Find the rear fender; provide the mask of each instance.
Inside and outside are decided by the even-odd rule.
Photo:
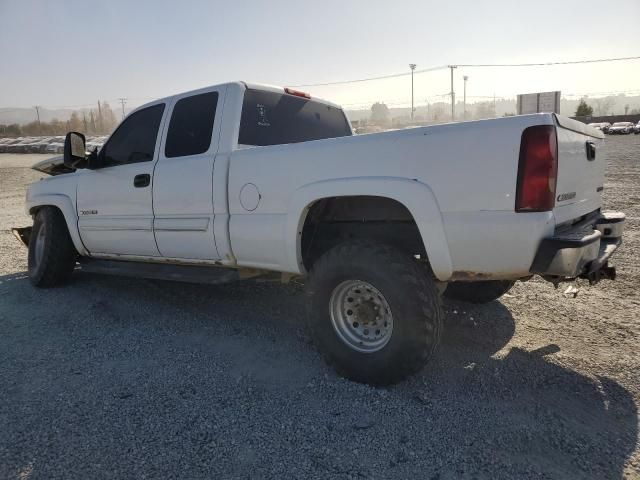
[[[416,180],[394,177],[358,177],[325,180],[308,184],[295,191],[290,201],[287,216],[285,237],[286,259],[286,271],[298,273],[306,273],[302,260],[301,243],[302,231],[308,211],[315,202],[325,198],[345,196],[378,196],[396,200],[408,209],[417,225],[434,274],[440,280],[447,280],[452,275],[452,264],[439,206],[435,197],[429,186]]]

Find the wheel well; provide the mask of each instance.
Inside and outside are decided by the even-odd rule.
[[[354,239],[368,239],[391,245],[409,254],[426,258],[426,251],[419,230],[409,210],[401,203],[388,197],[370,196],[346,196],[326,198],[317,201],[309,208],[302,231],[301,246],[301,253],[304,266],[308,270],[323,253],[343,242]]]
[[[39,205],[32,207],[29,211],[30,215],[35,216],[38,212],[44,208],[52,208],[58,210],[62,213],[63,213],[60,208],[54,205]]]

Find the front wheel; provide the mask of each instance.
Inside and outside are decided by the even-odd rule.
[[[29,279],[34,286],[41,287],[57,286],[68,280],[72,273],[76,262],[76,251],[69,234],[64,217],[60,211],[53,207],[44,207],[36,215],[29,242],[28,259],[28,267]]]
[[[310,330],[315,343],[327,361],[340,375],[359,382],[379,385],[394,384],[421,370],[434,352],[440,340],[443,316],[439,294],[430,272],[409,255],[385,245],[361,241],[354,241],[338,245],[323,255],[313,266],[307,284],[307,293],[310,297]]]
[[[443,295],[448,298],[456,300],[463,301],[470,303],[481,304],[490,302],[499,298],[510,290],[516,282],[513,281],[480,281],[476,282],[455,282],[449,283]]]

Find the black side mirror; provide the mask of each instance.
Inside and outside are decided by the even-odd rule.
[[[84,134],[77,132],[68,132],[65,138],[64,149],[64,165],[69,168],[75,169],[86,168],[86,154],[85,150],[86,146],[86,140]]]
[[[86,168],[91,170],[98,169],[102,167],[104,163],[104,156],[102,150],[99,154],[97,146],[93,151],[89,152],[89,154],[86,160]]]

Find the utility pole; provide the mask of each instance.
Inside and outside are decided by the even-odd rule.
[[[455,101],[454,80],[454,69],[458,67],[455,65],[449,65],[448,68],[450,68],[451,72],[451,122],[455,121]]]
[[[38,133],[41,134],[41,123],[40,119],[39,110],[40,106],[34,106],[35,110],[36,110],[38,126]]]
[[[98,127],[101,134],[103,133],[103,120],[101,110],[101,105],[99,99],[98,101]]]
[[[125,98],[120,98],[118,99],[121,103],[122,109],[122,119],[124,119],[125,114],[124,107],[127,99]]]
[[[465,75],[463,76],[464,84],[463,104],[463,118],[466,122],[467,117],[466,102],[466,89],[468,77],[469,76]]]
[[[409,64],[409,66],[411,70],[411,120],[413,120],[414,116],[414,71],[416,67],[416,64]]]
[[[493,104],[494,114],[494,118],[497,117],[496,106],[496,98],[495,93],[494,91],[493,98]]]

